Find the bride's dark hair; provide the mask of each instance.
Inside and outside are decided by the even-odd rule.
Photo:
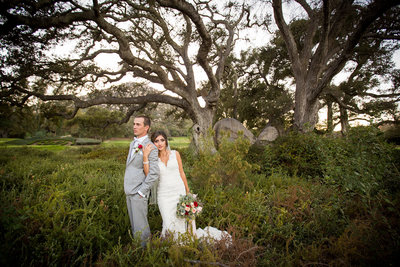
[[[168,148],[168,140],[167,136],[165,132],[161,130],[156,130],[156,131],[152,133],[151,138],[151,140],[154,144],[155,139],[160,136],[163,136],[166,142],[166,148]]]

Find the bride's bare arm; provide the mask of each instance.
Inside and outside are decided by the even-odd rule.
[[[146,176],[148,175],[149,171],[149,162],[148,157],[150,153],[154,148],[155,147],[151,144],[148,144],[143,150],[143,169]]]
[[[186,176],[183,169],[182,162],[180,155],[178,151],[176,151],[176,156],[179,168],[179,170],[181,178],[183,181],[186,191],[186,193],[189,193],[190,191],[188,185]]]

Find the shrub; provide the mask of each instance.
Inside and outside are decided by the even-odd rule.
[[[394,192],[398,192],[400,187],[399,184],[396,151],[392,146],[384,142],[382,134],[378,130],[371,128],[363,127],[352,129],[346,138],[335,138],[318,136],[312,133],[308,134],[304,134],[292,133],[284,137],[279,138],[273,145],[265,148],[263,160],[261,162],[262,171],[267,174],[271,174],[275,171],[280,171],[286,173],[291,176],[299,176],[304,178],[336,185],[341,187],[344,191],[349,192],[367,194],[372,194],[382,189]]]
[[[75,142],[75,139],[71,137],[42,137],[38,136],[40,137],[34,137],[23,139],[18,139],[10,141],[4,143],[4,145],[34,145],[32,144],[39,145],[64,145],[71,144]]]
[[[96,145],[101,144],[101,140],[88,138],[77,138],[75,142],[76,145]]]
[[[327,161],[325,151],[327,142],[324,142],[323,138],[319,138],[316,134],[312,133],[306,134],[301,134],[294,132],[292,132],[286,136],[281,137],[276,140],[272,146],[265,147],[264,155],[265,159],[263,163],[263,170],[267,173],[271,173],[272,169],[280,169],[288,173],[289,175],[305,177],[305,178],[322,177],[323,175],[323,165],[320,164]]]
[[[196,160],[193,168],[190,173],[190,176],[197,187],[209,187],[213,185],[242,185],[249,186],[250,179],[247,179],[251,173],[259,168],[259,166],[248,162],[245,158],[250,146],[249,140],[241,137],[234,142],[229,141],[228,138],[223,138],[218,151],[214,153],[213,151],[203,151]]]

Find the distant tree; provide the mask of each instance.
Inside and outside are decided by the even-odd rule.
[[[97,106],[95,107],[91,107],[83,111],[79,111],[77,115],[73,119],[66,122],[67,127],[69,127],[70,131],[73,136],[80,137],[86,137],[99,139],[103,140],[108,139],[112,137],[119,137],[124,136],[127,132],[127,127],[125,126],[122,127],[117,124],[110,124],[110,121],[117,121],[126,115],[118,111],[111,111],[105,107]]]
[[[27,134],[31,135],[38,130],[37,129],[35,121],[35,117],[33,111],[31,107],[20,107],[12,106],[7,103],[0,103],[0,137],[5,138],[14,137],[20,138],[24,138]]]

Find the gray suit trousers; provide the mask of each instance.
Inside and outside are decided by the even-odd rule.
[[[142,241],[141,246],[145,246],[150,236],[150,229],[147,218],[148,212],[148,198],[142,197],[138,194],[132,195],[126,195],[127,203],[127,207],[131,225],[132,229],[132,233],[134,237],[139,235]]]

